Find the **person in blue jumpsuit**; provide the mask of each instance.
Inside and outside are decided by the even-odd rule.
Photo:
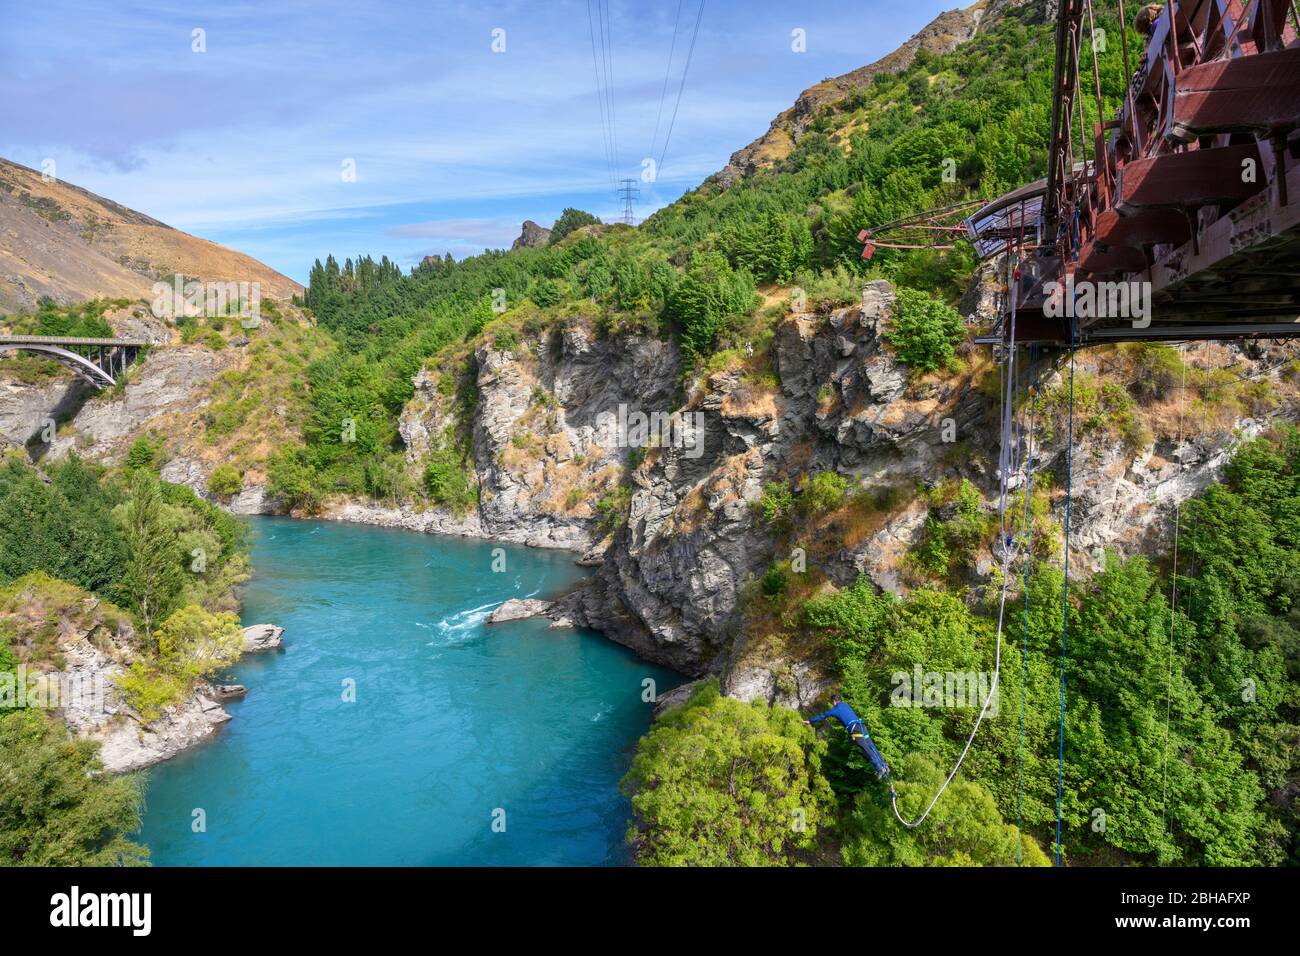
[[[832,698],[832,708],[806,722],[813,726],[830,717],[837,719],[845,728],[853,742],[861,749],[876,770],[878,778],[883,779],[887,778],[891,769],[876,749],[862,721],[848,704],[842,701],[839,695],[835,694]]]

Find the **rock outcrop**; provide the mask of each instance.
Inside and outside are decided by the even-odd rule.
[[[134,439],[151,427],[161,427],[168,418],[178,412],[187,412],[204,405],[203,386],[227,368],[228,362],[221,354],[199,346],[174,346],[154,351],[134,369],[131,382],[121,391],[99,392],[85,402],[69,425],[61,429],[47,450],[54,458],[73,450],[83,458],[99,461],[114,461],[121,457]]]
[[[525,220],[522,225],[521,234],[512,244],[511,249],[528,248],[546,245],[551,235],[551,230],[542,226],[531,220]]]
[[[662,694],[657,695],[652,713],[652,719],[658,719],[669,710],[686,702],[699,684],[701,680],[693,680],[680,685]]]
[[[0,380],[0,451],[33,443],[39,444],[54,437],[58,423],[80,407],[92,390],[91,386],[67,373],[45,381],[31,383],[15,380]]]
[[[676,405],[678,358],[674,347],[660,339],[636,335],[601,338],[579,321],[560,333],[505,349],[483,344],[472,359],[478,397],[472,423],[461,422],[454,398],[439,387],[441,378],[426,368],[415,377],[415,396],[401,414],[399,426],[409,460],[416,463],[467,426],[471,434],[479,493],[479,509],[466,517],[435,509],[421,513],[405,509],[380,515],[371,509],[348,506],[331,515],[408,527],[480,536],[538,547],[588,550],[600,539],[598,499],[618,487],[630,450],[619,438],[619,412],[666,412]]]
[[[258,652],[281,648],[282,642],[283,628],[273,624],[260,624],[243,628],[244,644],[244,653]]]
[[[209,490],[208,481],[211,466],[184,455],[167,460],[160,470],[160,477],[166,481],[189,486],[198,496],[213,501],[232,514],[241,515],[276,514],[285,510],[282,503],[268,493],[263,484],[249,484],[231,496],[216,496]]]
[[[537,599],[509,599],[496,608],[487,619],[487,624],[493,624],[519,620],[546,615],[551,609],[554,602]]]
[[[231,717],[218,701],[241,697],[247,690],[237,685],[214,686],[200,681],[186,697],[149,720],[134,710],[119,685],[139,655],[134,625],[126,614],[95,596],[63,582],[48,582],[37,579],[28,584],[0,616],[14,631],[17,646],[25,651],[18,679],[30,705],[34,698],[59,716],[75,735],[100,743],[100,758],[106,772],[121,773],[142,769],[169,758],[208,738]],[[280,646],[282,629],[272,624],[245,629],[246,650],[259,650]],[[30,659],[33,647],[46,647],[40,656]]]
[[[77,725],[71,718],[65,718],[80,735],[100,742],[100,758],[106,771],[112,773],[124,773],[146,768],[175,756],[206,739],[231,718],[218,702],[199,690],[179,705],[169,709],[161,716],[146,725],[130,709],[108,710],[105,715],[108,719],[102,723]]]

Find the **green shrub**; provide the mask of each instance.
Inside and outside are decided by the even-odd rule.
[[[841,851],[845,864],[853,866],[1050,866],[1050,861],[1033,836],[1019,834],[1014,824],[1004,821],[991,794],[978,783],[955,778],[921,827],[910,829],[898,826],[887,802],[877,800],[867,791],[857,797],[845,827],[847,836]],[[944,780],[944,770],[934,761],[910,754],[898,768],[897,789],[900,813],[909,820],[917,817]]]
[[[694,357],[706,357],[712,352],[716,341],[728,319],[752,313],[758,301],[752,279],[746,271],[734,272],[725,258],[715,252],[695,256],[686,272],[667,298],[665,313],[678,330],[685,350]]]
[[[425,487],[431,501],[436,504],[446,506],[458,513],[463,513],[478,503],[478,490],[467,465],[456,450],[449,434],[445,436],[432,448],[426,461],[425,472]]]
[[[595,216],[580,209],[566,207],[551,228],[551,232],[547,242],[552,245],[560,241],[572,232],[584,226],[598,224],[602,221]]]
[[[128,451],[125,462],[126,468],[132,471],[142,468],[156,470],[161,450],[160,444],[153,441],[146,437],[142,436],[134,440]]]
[[[765,482],[763,495],[755,505],[755,510],[769,526],[779,529],[786,525],[795,505],[795,499],[788,482]]]
[[[836,472],[824,471],[816,474],[809,480],[802,493],[802,503],[810,514],[821,514],[839,507],[844,503],[850,480]]]
[[[926,372],[953,366],[956,356],[955,347],[964,337],[963,323],[958,311],[921,291],[900,287],[884,338],[895,348],[898,359]]]
[[[137,659],[129,669],[114,676],[114,682],[125,698],[129,706],[139,715],[142,722],[148,724],[158,719],[166,709],[181,704],[187,690],[187,684],[178,676],[152,663]]]
[[[216,496],[227,497],[239,493],[242,489],[242,475],[234,466],[228,463],[222,463],[214,468],[208,479],[208,491]]]
[[[773,563],[761,578],[760,583],[760,591],[765,598],[772,599],[777,598],[784,594],[788,586],[788,579],[784,569],[779,563]]]
[[[243,631],[236,615],[230,612],[213,613],[194,605],[189,605],[174,612],[160,625],[155,636],[160,662],[167,672],[187,686],[195,679],[209,675],[218,669],[237,661],[243,651]]]
[[[98,744],[72,738],[62,722],[37,709],[0,712],[0,753],[4,754],[3,784],[0,788],[0,866],[130,866],[147,864],[148,850],[127,838],[139,830],[143,807],[143,787],[139,775],[104,775],[98,756]]]
[[[554,280],[543,278],[536,281],[530,286],[528,294],[535,304],[543,308],[547,308],[557,305],[563,300],[564,294],[561,288]]]
[[[687,703],[667,711],[640,742],[631,768],[621,785],[630,796],[635,819],[627,834],[642,865],[773,866],[800,863],[814,849],[819,832],[834,821],[831,791],[820,771],[824,747],[796,712],[759,701],[745,703],[721,696],[715,678],[697,688]]]
[[[304,449],[281,448],[276,450],[268,460],[268,475],[267,492],[271,497],[281,499],[289,508],[313,511],[320,505],[320,496],[316,483],[316,476],[308,460]]]
[[[602,495],[596,502],[596,510],[599,516],[598,521],[598,526],[607,533],[611,533],[626,521],[630,509],[632,493],[629,485],[621,484]]]

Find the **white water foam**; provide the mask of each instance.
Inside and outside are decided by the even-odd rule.
[[[439,632],[445,635],[452,636],[458,635],[476,628],[484,623],[494,609],[503,602],[497,601],[474,608],[458,612],[438,622],[436,626]]]

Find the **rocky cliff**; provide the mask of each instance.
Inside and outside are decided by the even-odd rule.
[[[402,414],[399,428],[411,463],[419,464],[435,445],[468,428],[479,489],[477,512],[459,517],[442,511],[374,518],[382,522],[479,535],[536,546],[586,550],[601,537],[599,500],[618,489],[631,448],[618,442],[618,409],[666,409],[674,406],[679,360],[670,343],[644,336],[598,337],[588,322],[579,319],[557,333],[526,340],[508,350],[496,344],[479,345],[470,364],[477,399],[469,422],[448,383],[450,373],[424,369],[415,377],[415,395]],[[360,512],[344,508],[335,514],[356,519]]]
[[[679,386],[680,364],[669,345],[635,336],[598,338],[582,324],[507,352],[483,347],[476,354],[478,397],[471,420],[482,503],[467,531],[535,545],[587,549],[597,571],[586,584],[545,611],[549,616],[600,630],[644,656],[694,676],[717,672],[731,695],[807,702],[825,685],[815,649],[772,648],[747,621],[758,577],[791,546],[802,547],[811,573],[842,586],[865,573],[879,587],[900,591],[910,584],[906,555],[921,539],[931,507],[924,493],[945,481],[970,481],[991,509],[997,483],[996,369],[983,351],[970,350],[956,372],[920,376],[895,360],[884,338],[894,300],[889,284],[869,283],[861,304],[825,315],[793,314],[777,327],[770,356],[750,357]],[[1174,507],[1215,480],[1237,442],[1296,412],[1295,364],[1282,346],[1188,346],[1193,387],[1170,380],[1153,386],[1137,352],[1105,348],[1080,354],[1077,365],[1071,562],[1082,572],[1099,566],[1105,551],[1154,553],[1166,547]],[[1066,378],[1059,360],[1043,365],[1033,467],[1058,524],[1064,508]],[[756,509],[769,482],[786,481],[796,490],[821,470],[847,477],[854,504],[780,534]],[[423,371],[401,427],[412,462],[427,454],[430,436],[457,425],[432,373]],[[695,424],[698,441],[649,441],[639,450],[620,446],[608,427],[621,406]],[[591,502],[624,485],[625,519],[603,543]],[[987,581],[994,563],[986,551],[971,570],[972,589]],[[438,531],[437,520],[432,511],[423,526]]]

